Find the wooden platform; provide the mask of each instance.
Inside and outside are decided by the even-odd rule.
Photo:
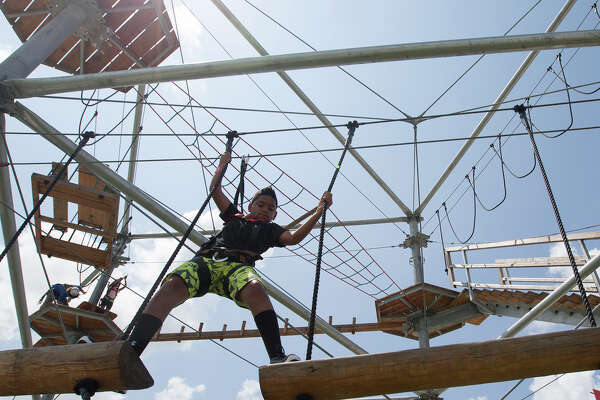
[[[384,332],[418,340],[418,333],[411,321],[422,318],[425,313],[428,319],[438,315],[450,315],[454,312],[457,318],[454,320],[450,317],[447,324],[443,323],[432,326],[429,332],[429,337],[434,337],[460,328],[467,323],[479,325],[488,315],[477,313],[469,312],[470,301],[468,297],[456,291],[429,284],[425,283],[415,285],[375,301],[376,312],[378,322],[395,321],[404,321],[402,329]],[[460,318],[459,314],[466,317]]]
[[[59,181],[50,192],[49,197],[66,202],[64,214],[67,214],[68,203],[73,203],[81,206],[80,210],[84,212],[83,221],[86,225],[69,223],[66,215],[59,218],[43,215],[39,208],[35,215],[35,225],[36,239],[40,253],[106,269],[110,267],[113,240],[116,239],[117,221],[119,206],[119,195],[83,185],[78,185],[63,181]],[[70,234],[62,235],[68,229],[99,236],[104,244],[104,248],[81,245],[65,239],[70,237]],[[45,192],[51,181],[51,177],[34,173],[31,178],[34,204],[40,198],[41,194]],[[58,235],[53,236],[42,232],[41,225],[43,221],[63,228]],[[91,226],[90,217],[95,225]]]
[[[68,73],[74,74],[124,70],[158,65],[180,46],[164,4],[163,0],[122,0],[115,5],[115,0],[96,0],[97,9],[97,17],[88,21],[87,26],[61,44],[58,48],[44,63],[49,66]],[[4,0],[1,5],[2,11],[20,40],[24,42],[34,33],[53,19],[49,0],[24,1],[20,0]],[[90,38],[82,42],[81,37]]]
[[[111,341],[121,336],[122,332],[116,324],[112,321],[117,315],[109,312],[102,314],[89,309],[95,307],[89,303],[84,302],[79,306],[82,308],[75,308],[51,303],[44,306],[38,311],[29,317],[31,328],[42,337],[35,345],[36,347],[60,345],[65,345],[69,343],[70,339],[77,338],[82,335],[90,336],[96,342],[106,342]],[[66,338],[60,322],[61,318],[68,334],[71,338]]]
[[[523,378],[598,369],[600,365],[600,327],[474,343],[459,344],[398,352],[278,364],[260,367],[259,376],[262,393],[265,400],[308,400],[354,398],[385,393],[395,393],[505,381]]]

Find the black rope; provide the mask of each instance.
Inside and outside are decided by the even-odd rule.
[[[241,162],[240,171],[240,175],[239,173],[240,178],[239,182],[234,198],[234,207],[238,208],[238,199],[239,201],[239,209],[241,213],[243,213],[244,193],[244,186],[245,174],[248,166],[247,157],[242,157]]]
[[[140,306],[134,317],[121,338],[121,340],[127,340],[143,311],[155,292],[163,278],[166,274],[178,253],[191,233],[198,220],[215,192],[220,185],[220,183],[227,169],[227,163],[221,171],[215,184],[211,189],[209,194],[185,232],[174,251],[161,272],[144,300]],[[237,135],[237,131],[230,131],[227,136],[226,151],[227,152],[231,153],[233,140]]]
[[[438,220],[438,225],[440,229],[440,235],[442,247],[443,257],[445,269],[446,274],[448,274],[448,266],[445,254],[445,247],[444,240],[442,232],[441,221],[439,214],[439,208],[436,212]]]
[[[558,78],[565,84],[565,88],[568,102],[570,118],[570,122],[567,128],[563,129],[562,131],[555,135],[551,135],[543,134],[545,136],[549,138],[556,138],[563,135],[565,132],[569,131],[573,124],[574,120],[573,114],[572,103],[569,90],[570,90],[570,86],[567,81],[563,65],[562,64],[562,56],[559,52],[557,56],[561,70],[562,75],[562,79],[557,75]],[[530,108],[527,108],[527,112],[529,115],[530,126],[535,126],[532,121],[531,117]],[[554,72],[550,66],[547,70]],[[539,129],[535,128],[539,131]],[[529,99],[526,100],[529,101]]]
[[[311,313],[309,323],[308,341],[307,348],[306,360],[310,360],[312,356],[312,351],[315,327],[316,310],[318,295],[323,247],[325,228],[327,204],[325,204],[324,207],[321,221],[319,242],[315,276]],[[358,126],[357,121],[352,121],[347,124],[348,132],[348,137],[342,154],[334,172],[327,191],[331,192],[346,153],[351,143],[355,131]]]
[[[489,212],[493,211],[497,208],[506,200],[507,194],[506,178],[504,169],[504,165],[502,153],[502,139],[499,134],[499,155],[503,185],[503,190],[504,192],[503,197],[497,204],[492,207],[486,207],[481,200],[479,196],[475,191],[475,176],[472,183],[470,179],[467,174],[466,178],[469,184],[472,188],[475,194],[476,199],[483,209]],[[494,145],[493,143],[489,146],[494,149]]]
[[[463,241],[458,236],[453,226],[449,217],[449,214],[447,209],[446,202],[442,203],[449,225],[454,235],[459,242],[463,244],[467,243],[473,236],[475,231],[477,210],[476,203],[477,200],[475,188],[475,166],[473,166],[472,169],[473,180],[472,185],[468,175],[464,176],[469,182],[473,190],[473,218],[472,231],[468,238]]]
[[[514,177],[518,179],[521,179],[526,177],[533,173],[537,165],[537,161],[535,157],[535,155],[533,155],[533,165],[531,169],[526,173],[522,175],[515,174],[504,160],[503,155],[497,151],[492,143],[490,146],[499,158],[501,162],[509,173]]]
[[[557,222],[564,245],[566,249],[582,300],[585,307],[590,326],[595,327],[596,323],[578,270],[576,264],[559,212],[545,169],[543,165],[539,151],[525,111],[525,106],[522,104],[514,107],[515,110],[519,115],[523,124],[528,132],[533,147],[534,153],[539,165],[540,169]]]
[[[50,192],[65,173],[70,163],[79,152],[95,134],[92,132],[85,132],[82,139],[79,144],[59,171],[53,178],[48,187],[27,216],[25,220],[9,241],[0,256],[0,260],[1,262],[10,249],[17,240],[19,236],[28,224],[31,219],[39,209],[44,201],[48,196]]]

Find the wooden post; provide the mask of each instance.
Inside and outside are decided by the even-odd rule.
[[[292,400],[301,399],[308,400],[352,398],[385,393],[407,392],[444,387],[451,387],[512,380],[530,377],[597,369],[600,365],[600,328],[583,329],[483,342],[451,345],[389,353],[279,364],[260,367],[259,372],[260,385],[264,399]]]
[[[185,330],[185,326],[183,324],[180,329],[180,337],[181,335]],[[181,343],[181,339],[179,339],[178,338],[177,343]]]
[[[127,342],[118,342],[109,342],[60,346],[36,347],[32,349],[10,350],[0,352],[0,396],[8,396],[53,393],[73,393],[73,388],[79,380],[87,378],[95,379],[99,384],[98,391],[115,391],[135,389],[144,389],[152,386],[154,381],[135,352]]]

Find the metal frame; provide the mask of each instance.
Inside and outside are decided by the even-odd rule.
[[[284,70],[399,60],[417,59],[488,53],[499,53],[529,49],[533,50],[496,100],[498,104],[506,97],[540,50],[568,47],[596,46],[600,44],[600,33],[596,31],[574,32],[554,33],[433,42],[326,51],[250,58],[237,60],[169,67],[148,68],[134,71],[112,72],[64,78],[15,79],[4,82],[17,98],[23,98],[69,91],[181,80],[264,72],[277,72],[284,77]],[[134,186],[101,164],[88,154],[81,154],[80,163],[89,163],[90,171],[125,193],[152,213],[178,231],[185,230],[185,224]],[[386,186],[373,171],[371,175],[399,206],[407,216],[419,216],[487,123],[494,109],[478,124],[469,141],[463,147],[421,204],[413,213]],[[17,103],[15,109],[17,118],[38,132],[58,132],[29,110]],[[317,325],[356,354],[362,354],[366,352],[335,331],[330,331],[325,321],[319,319]],[[270,294],[304,318],[308,315],[304,309],[275,288],[269,287]],[[421,246],[415,245],[412,249],[415,266],[415,281],[424,280],[420,255]],[[67,153],[74,144],[64,136],[43,136]],[[568,0],[546,32],[554,31],[576,1]],[[584,268],[588,274],[600,264],[600,257],[594,257]],[[205,239],[195,231],[190,239],[200,245]],[[412,236],[420,233],[417,224],[409,221]],[[25,54],[34,52],[30,48],[18,51]],[[11,70],[2,63],[0,71]],[[293,89],[293,81],[284,79]],[[322,123],[329,125],[328,120],[323,116]],[[321,115],[315,105],[314,114]],[[31,71],[15,75],[26,76]],[[559,287],[568,286],[569,280]],[[300,88],[296,93],[302,98]],[[369,171],[369,165],[362,165]],[[598,283],[597,275],[593,280]]]
[[[600,31],[586,31],[549,33],[428,42],[344,49],[237,59],[226,61],[199,63],[177,66],[167,66],[124,71],[114,71],[67,77],[12,79],[5,82],[12,90],[15,98],[22,98],[83,90],[132,86],[141,84],[232,76],[245,74],[271,72],[332,66],[447,57],[482,54],[493,54],[520,51],[527,49],[536,51],[562,48],[585,47],[600,45]]]

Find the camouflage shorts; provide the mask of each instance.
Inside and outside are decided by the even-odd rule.
[[[163,283],[173,275],[177,275],[184,280],[188,288],[190,298],[195,297],[200,297],[208,292],[232,299],[241,307],[248,308],[244,303],[237,299],[239,292],[244,288],[246,284],[254,280],[262,283],[262,279],[252,266],[242,264],[238,262],[220,261],[214,261],[209,257],[196,257],[189,261],[184,263],[168,274],[163,281]]]

